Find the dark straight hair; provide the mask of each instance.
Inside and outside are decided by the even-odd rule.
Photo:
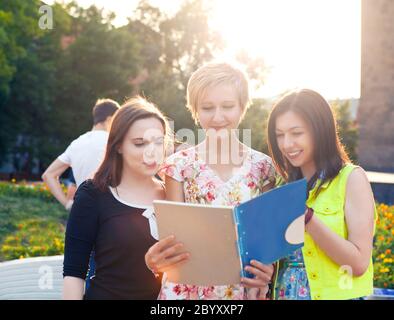
[[[280,99],[274,106],[270,114],[268,121],[268,148],[277,170],[287,182],[298,180],[302,178],[302,174],[301,169],[293,166],[283,155],[279,149],[276,136],[276,122],[278,117],[288,111],[292,111],[302,118],[311,128],[313,139],[313,159],[317,169],[315,174],[308,182],[308,190],[312,189],[317,179],[321,178],[321,183],[318,188],[318,192],[321,185],[337,176],[342,167],[346,164],[350,162],[349,158],[338,136],[335,118],[329,103],[318,93],[309,89],[302,89],[302,90],[291,92]]]
[[[116,187],[120,185],[123,167],[123,160],[122,156],[118,151],[129,129],[137,120],[149,118],[154,118],[159,120],[163,126],[165,137],[169,136],[170,132],[170,128],[167,120],[162,113],[156,106],[140,96],[137,96],[125,102],[115,114],[111,124],[104,160],[95,174],[93,180],[93,184],[99,189],[104,192],[108,189],[109,186]]]
[[[93,120],[93,124],[95,125],[99,123],[104,122],[108,117],[112,117],[115,113],[120,107],[118,103],[116,101],[109,99],[98,99],[92,111]]]

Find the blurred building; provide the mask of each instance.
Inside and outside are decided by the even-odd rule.
[[[361,71],[361,94],[358,112],[359,135],[358,152],[358,159],[361,166],[370,171],[394,173],[394,0],[362,0]],[[373,184],[374,194],[379,201],[394,203],[394,178],[391,174],[388,182]]]
[[[394,0],[362,0],[362,35],[361,70],[361,94],[358,112],[358,118],[360,138],[358,152],[358,158],[361,165],[369,170],[394,172]]]

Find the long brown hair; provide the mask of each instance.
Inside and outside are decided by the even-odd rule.
[[[268,121],[268,148],[277,170],[286,181],[293,181],[303,178],[301,169],[293,166],[283,155],[279,149],[276,136],[276,121],[278,117],[288,111],[293,111],[307,122],[312,131],[314,149],[313,157],[316,167],[316,173],[308,182],[308,191],[312,188],[319,177],[322,180],[320,186],[324,183],[334,178],[339,172],[345,163],[351,162],[338,136],[335,117],[328,102],[318,93],[309,89],[302,89],[302,90],[291,92],[280,99],[274,106],[270,114]]]
[[[94,176],[93,183],[98,189],[105,192],[109,186],[114,187],[118,186],[121,181],[123,166],[123,162],[122,155],[117,152],[124,139],[129,129],[135,121],[142,119],[151,118],[158,119],[162,124],[166,138],[170,133],[170,128],[167,120],[160,110],[156,106],[140,96],[136,96],[126,101],[116,113],[113,118],[107,144],[105,156],[103,162]]]

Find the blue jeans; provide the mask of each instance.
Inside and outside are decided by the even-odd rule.
[[[91,254],[89,262],[89,269],[88,274],[85,281],[85,285],[86,289],[88,289],[90,285],[90,281],[91,279],[95,274],[95,266],[94,255],[94,251],[92,251]]]

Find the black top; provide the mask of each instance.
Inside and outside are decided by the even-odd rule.
[[[141,215],[146,209],[129,206],[118,201],[110,191],[102,192],[94,186],[91,180],[86,180],[77,190],[67,226],[65,242],[64,268],[63,276],[71,276],[86,279],[90,254],[94,249],[96,269],[95,276],[85,294],[85,299],[157,299],[160,288],[160,279],[156,279],[150,270],[146,267],[144,259],[145,253],[156,241],[151,235],[148,219]]]

